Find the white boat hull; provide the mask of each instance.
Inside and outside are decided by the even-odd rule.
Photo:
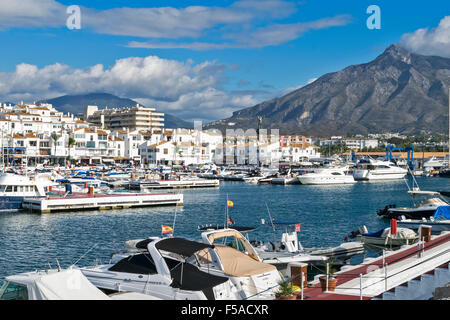
[[[357,181],[383,180],[392,180],[403,179],[406,175],[407,174],[406,170],[404,171],[394,172],[390,171],[366,170],[354,170],[353,173],[353,178]]]
[[[318,185],[339,184],[352,184],[358,182],[352,177],[354,176],[319,176],[309,175],[307,174],[302,176],[298,176],[298,179],[301,184],[310,185]]]

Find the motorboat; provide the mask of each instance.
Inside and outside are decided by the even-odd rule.
[[[243,178],[243,181],[248,184],[258,184],[260,180],[264,178],[265,177],[259,176],[248,176]]]
[[[323,261],[327,260],[327,257],[323,256],[308,254],[299,250],[298,247],[300,245],[296,236],[294,237],[292,233],[287,234],[282,237],[282,242],[271,242],[265,243],[255,240],[249,241],[249,232],[254,231],[254,227],[236,226],[227,227],[238,232],[232,233],[224,233],[228,236],[222,238],[229,238],[228,245],[247,254],[252,251],[252,256],[257,257],[261,261],[275,266],[283,275],[287,275],[287,268],[289,263],[302,263]],[[198,231],[204,231],[221,230],[226,229],[222,226],[211,226],[199,227]],[[249,251],[250,246],[253,249]]]
[[[385,180],[401,179],[405,177],[408,171],[405,169],[398,166],[391,161],[377,160],[371,158],[367,159],[361,159],[357,164],[353,171],[353,176],[355,180],[360,181]]]
[[[302,174],[297,177],[300,183],[304,185],[317,185],[340,184],[352,184],[356,182],[352,174],[349,174],[349,167],[332,167],[330,168],[326,168],[315,171]]]
[[[291,222],[276,222],[272,221],[270,225],[272,226],[274,234],[274,240],[265,242],[256,240],[250,241],[264,262],[270,263],[275,265],[282,270],[283,267],[287,267],[287,262],[307,262],[320,265],[325,261],[332,258],[337,262],[344,262],[353,256],[364,252],[365,250],[361,243],[356,241],[343,243],[338,246],[318,248],[304,248],[298,238],[298,233],[300,230],[300,224]],[[284,229],[278,241],[275,235],[278,228]],[[266,224],[263,219],[263,224]]]
[[[241,292],[244,300],[253,299],[259,300],[264,299],[273,299],[280,283],[283,279],[281,274],[276,267],[263,261],[248,240],[236,229],[224,228],[205,231],[201,233],[202,242],[213,247],[198,253],[197,257],[200,264],[200,269],[215,275],[228,277],[233,284],[238,287]],[[228,245],[227,242],[231,238],[232,246]]]
[[[397,219],[402,216],[408,219],[419,219],[432,217],[438,207],[443,206],[449,206],[448,202],[438,197],[439,193],[438,192],[413,190],[408,192],[411,193],[409,194],[426,196],[428,198],[416,204],[412,207],[397,207],[394,205],[388,205],[383,209],[377,211],[378,215],[384,218],[393,219]]]
[[[69,183],[69,184],[73,184],[81,186],[92,186],[98,188],[100,188],[104,186],[107,186],[107,182],[93,177],[85,176],[87,177],[70,177],[61,179],[57,179],[56,182],[64,184]]]
[[[362,226],[359,231],[356,237],[359,241],[367,245],[387,247],[388,246],[398,247],[399,246],[412,244],[419,239],[419,235],[411,229],[406,228],[398,227],[395,234],[391,234],[391,227],[381,229],[375,232],[369,232],[365,226]]]
[[[152,296],[127,292],[121,292],[120,294],[108,295],[103,292],[92,284],[82,273],[78,268],[71,268],[65,269],[57,269],[39,270],[32,272],[23,273],[6,277],[5,281],[0,289],[0,300],[139,300],[157,300],[157,298]]]
[[[155,237],[146,239],[136,240],[127,243],[125,251],[114,254],[110,264],[80,268],[84,275],[96,286],[104,291],[113,292],[129,291],[147,294],[166,300],[187,300],[224,299],[229,300],[240,299],[239,293],[235,286],[226,277],[205,272],[193,264],[196,260],[196,254],[200,251],[214,248],[214,246],[202,243],[174,237],[162,238]]]
[[[434,232],[450,231],[450,206],[439,206],[436,210],[433,216],[428,218],[416,219],[407,219],[403,216],[398,220],[397,225],[401,227],[409,228],[410,229],[417,230],[423,225],[432,227],[431,231]]]
[[[430,168],[439,169],[445,166],[447,166],[448,162],[449,161],[445,161],[445,159],[439,159],[434,156],[433,157],[423,163],[423,167],[426,168]]]
[[[19,210],[23,208],[22,205],[24,198],[46,197],[46,188],[52,184],[49,180],[41,179],[36,176],[34,180],[26,176],[17,174],[5,173],[0,174],[0,210]]]
[[[289,171],[285,174],[279,174],[271,179],[271,183],[274,184],[288,185],[289,184],[299,184],[299,182],[296,175],[290,170],[287,170]]]

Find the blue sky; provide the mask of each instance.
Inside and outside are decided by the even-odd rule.
[[[232,112],[282,94],[306,84],[326,73],[337,71],[349,65],[367,62],[379,55],[392,43],[401,43],[410,50],[420,53],[450,56],[450,2],[433,0],[424,1],[333,1],[317,0],[289,1],[277,0],[201,1],[155,1],[112,0],[104,1],[80,0],[75,2],[63,0],[0,0],[0,101],[35,100],[63,95],[99,91],[125,96],[188,120],[199,119],[207,121],[228,117]],[[68,30],[66,6],[77,4],[81,11],[81,30]],[[376,4],[381,9],[381,29],[368,30],[366,7]]]

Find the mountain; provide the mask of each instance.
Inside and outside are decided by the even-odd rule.
[[[112,108],[119,108],[136,106],[137,102],[131,99],[118,97],[114,95],[106,93],[87,93],[89,94],[73,95],[66,95],[50,99],[42,100],[38,102],[49,103],[53,105],[56,109],[65,113],[82,114],[86,105],[97,105],[101,109],[105,107]],[[185,121],[170,114],[165,113],[164,118],[164,128],[193,128],[193,123]]]
[[[407,134],[419,133],[424,131],[438,133],[448,133],[448,87],[450,83],[450,59],[436,56],[425,56],[412,53],[397,45],[392,45],[370,63],[350,66],[340,71],[326,74],[315,81],[288,94],[233,113],[230,118],[209,123],[206,127],[224,130],[228,128],[257,128],[257,116],[263,116],[262,127],[279,129],[281,134],[300,134],[316,136],[347,135],[386,132],[399,132]],[[235,123],[231,127],[228,123]]]

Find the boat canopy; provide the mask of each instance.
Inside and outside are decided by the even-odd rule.
[[[214,248],[214,245],[207,244],[174,237],[175,238],[169,238],[158,241],[155,245],[156,249],[175,253],[186,257],[191,256],[195,253],[206,248]]]
[[[439,206],[436,210],[433,216],[433,218],[442,217],[446,218],[446,219],[450,220],[450,206]]]
[[[32,272],[34,273],[27,273],[6,277],[6,281],[20,285],[27,286],[28,300],[109,300],[109,297],[96,287],[84,276],[80,270],[76,269],[68,269],[60,271],[55,270]]]
[[[223,231],[219,231],[213,232],[207,235],[208,241],[209,243],[213,244],[215,240],[230,237],[240,241],[240,243],[244,248],[247,253],[248,256],[257,261],[261,261],[258,255],[254,249],[248,241],[241,233],[234,229],[223,229]]]
[[[393,239],[412,239],[417,238],[417,234],[412,230],[407,228],[397,228],[397,232],[395,234],[391,234],[391,228],[386,228],[380,230],[376,232],[362,234],[362,236],[372,238],[385,238],[389,237]]]
[[[277,270],[275,266],[255,260],[248,255],[244,253],[225,245],[216,245],[215,250],[220,258],[222,262],[223,267],[223,271],[230,276],[241,277],[251,276],[261,274],[275,270]]]

